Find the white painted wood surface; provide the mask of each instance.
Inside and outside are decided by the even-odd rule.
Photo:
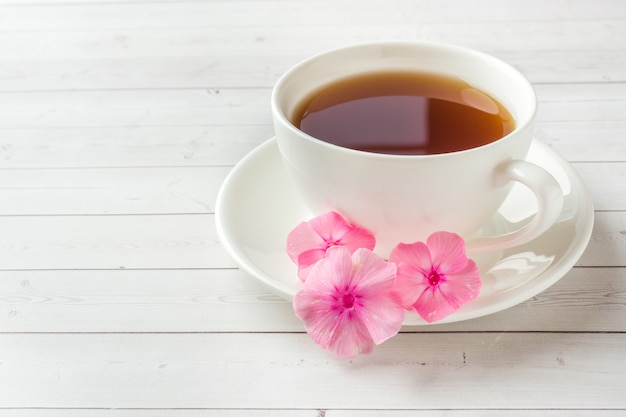
[[[131,417],[296,416],[325,417],[484,416],[613,417],[626,415],[626,82],[626,2],[615,0],[496,1],[472,0],[293,0],[196,0],[180,1],[138,0],[1,0],[0,5],[0,390],[1,417]],[[408,329],[370,354],[350,361],[334,358],[311,343],[288,303],[238,269],[217,240],[214,222],[215,197],[227,173],[242,157],[272,135],[269,101],[271,87],[283,71],[303,58],[332,47],[376,39],[422,39],[446,41],[482,49],[514,64],[534,83],[540,102],[537,137],[569,160],[588,185],[596,207],[594,232],[588,248],[574,268],[552,288],[509,310],[467,322]]]

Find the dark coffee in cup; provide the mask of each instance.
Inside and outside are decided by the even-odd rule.
[[[369,152],[406,155],[438,154],[464,150],[482,146],[502,138],[515,129],[514,119],[504,106],[492,97],[461,80],[440,75],[406,71],[384,71],[359,74],[333,82],[313,92],[296,106],[291,122],[306,133],[316,138],[339,146]]]

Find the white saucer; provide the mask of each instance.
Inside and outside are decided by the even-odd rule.
[[[286,235],[301,221],[310,219],[312,215],[304,208],[284,171],[275,139],[270,139],[251,152],[238,163],[226,179],[218,195],[216,207],[216,225],[221,242],[240,268],[271,287],[289,300],[300,287],[296,267],[285,253]],[[591,199],[582,180],[567,162],[546,146],[536,141],[531,146],[528,160],[542,166],[556,178],[563,189],[565,201],[561,216],[555,225],[540,237],[522,246],[473,257],[480,269],[483,285],[480,295],[452,315],[437,323],[453,322],[479,317],[506,309],[524,301],[543,291],[563,277],[581,256],[590,238],[593,224],[593,208]],[[516,185],[492,221],[498,231],[515,230],[536,212],[534,197],[524,187]],[[407,312],[404,325],[427,325],[417,314]]]

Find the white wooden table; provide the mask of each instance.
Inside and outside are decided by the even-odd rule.
[[[0,415],[4,417],[255,416],[326,417],[369,416],[623,416],[626,409],[626,2],[615,0],[530,0],[508,1],[462,0],[248,0],[119,0],[1,0],[0,5]],[[316,52],[356,42],[382,39],[420,39],[446,41],[484,50],[517,66],[535,85],[540,102],[537,138],[566,158],[585,180],[595,204],[595,226],[589,246],[574,268],[550,289],[506,311],[455,324],[407,328],[372,354],[350,360],[337,359],[311,342],[288,303],[237,268],[217,239],[214,214],[217,191],[234,164],[273,135],[269,106],[270,89],[285,69]]]

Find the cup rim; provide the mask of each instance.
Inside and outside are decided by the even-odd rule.
[[[412,40],[384,40],[355,43],[326,50],[311,56],[295,64],[282,74],[274,85],[271,95],[271,108],[273,117],[294,133],[308,141],[339,152],[380,159],[401,160],[434,159],[480,152],[492,147],[500,146],[503,142],[508,142],[521,131],[530,127],[536,116],[538,104],[536,94],[529,80],[516,68],[510,64],[494,56],[479,50],[455,44],[434,41]],[[496,140],[483,145],[462,150],[435,154],[393,154],[370,152],[345,147],[327,142],[310,135],[296,127],[284,113],[281,107],[279,94],[292,75],[302,68],[323,57],[344,52],[349,50],[362,49],[374,47],[392,47],[394,46],[413,46],[417,47],[444,50],[454,53],[470,54],[479,59],[490,62],[504,69],[520,81],[529,96],[529,105],[528,116],[520,123],[516,120],[515,127],[511,132]]]

